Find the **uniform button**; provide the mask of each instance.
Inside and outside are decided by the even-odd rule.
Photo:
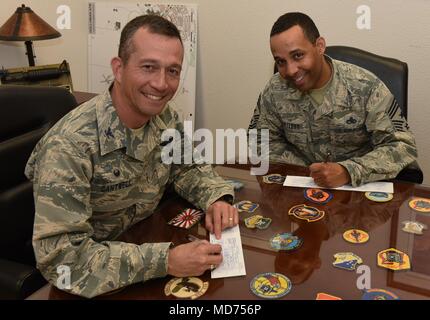
[[[114,170],[114,175],[117,177],[121,176],[120,175],[120,171],[117,169]]]

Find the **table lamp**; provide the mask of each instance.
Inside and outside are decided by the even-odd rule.
[[[29,64],[29,66],[35,66],[33,47],[32,41],[50,39],[56,38],[61,36],[61,34],[53,28],[41,18],[31,10],[31,8],[22,4],[22,6],[17,8],[15,12],[0,28],[0,40],[13,41],[25,41],[25,42]]]

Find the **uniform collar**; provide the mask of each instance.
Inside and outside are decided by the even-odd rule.
[[[325,55],[326,60],[328,61],[331,66],[332,70],[332,77],[330,87],[326,92],[324,99],[320,106],[317,107],[314,116],[315,121],[325,115],[332,113],[336,105],[337,106],[342,106],[344,107],[349,105],[348,102],[349,96],[348,92],[350,91],[348,82],[344,79],[344,75],[340,72],[339,67],[340,61],[331,58]]]
[[[161,133],[170,126],[171,127],[174,120],[170,115],[171,113],[168,106],[164,109],[162,113],[150,119],[141,130],[134,131],[124,126],[118,116],[108,89],[103,94],[99,96],[96,102],[96,109],[97,123],[99,138],[100,150],[102,156],[119,149],[126,148],[126,154],[138,160],[143,161],[148,154],[157,146],[161,143]]]
[[[349,104],[347,103],[349,92],[351,92],[348,81],[346,81],[345,76],[339,69],[339,65],[343,62],[330,58],[329,56],[324,56],[332,66],[333,76],[332,74],[333,79],[331,84],[332,90],[328,90],[328,94],[326,95],[324,103],[330,103],[331,106],[335,105],[348,106]]]

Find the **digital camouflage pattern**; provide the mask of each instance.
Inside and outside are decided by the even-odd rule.
[[[123,126],[117,115],[108,91],[77,108],[60,120],[41,140],[34,149],[25,169],[26,176],[33,181],[36,214],[34,227],[33,244],[38,267],[47,280],[57,286],[57,267],[61,265],[69,266],[71,270],[71,289],[66,291],[86,297],[92,297],[138,282],[166,275],[169,243],[147,243],[139,245],[114,241],[121,233],[132,225],[152,215],[168,184],[172,183],[177,193],[203,210],[224,195],[233,195],[233,188],[215,173],[210,165],[168,165],[161,162],[160,154],[164,144],[161,140],[161,133],[168,128],[175,128],[183,132],[177,114],[168,107],[159,115],[151,119],[142,129],[132,130]]]
[[[357,66],[326,57],[334,67],[332,81],[321,105],[315,107],[309,94],[301,92],[293,87],[277,73],[271,79],[260,96],[248,129],[270,129],[270,161],[306,166],[318,162],[330,161],[340,163],[350,173],[352,186],[357,186],[368,182],[393,178],[404,168],[411,164],[417,168],[417,151],[415,140],[395,99],[383,82],[370,72]]]

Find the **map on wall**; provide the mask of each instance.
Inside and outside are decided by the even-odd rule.
[[[175,24],[180,31],[185,51],[180,84],[175,96],[169,104],[178,112],[181,120],[194,120],[196,81],[197,43],[197,4],[163,4],[108,2],[89,2],[88,10],[89,22],[88,53],[88,91],[94,93],[102,93],[113,80],[113,76],[110,65],[111,59],[118,54],[118,49],[121,31],[127,22],[140,15],[147,14],[159,14]]]

